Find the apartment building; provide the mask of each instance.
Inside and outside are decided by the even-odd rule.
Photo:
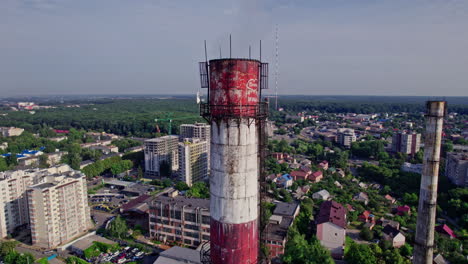
[[[67,165],[61,165],[45,169],[34,169],[0,172],[0,237],[5,237],[14,232],[16,228],[27,226],[29,222],[28,200],[27,199],[26,191],[29,186],[43,182],[48,175],[59,174],[72,169]]]
[[[354,129],[346,128],[338,128],[337,131],[337,143],[347,148],[350,148],[352,143],[356,141],[356,137]]]
[[[4,137],[18,136],[22,134],[24,130],[25,129],[13,127],[0,127],[0,135]]]
[[[210,142],[210,125],[209,125],[205,123],[196,123],[194,124],[182,124],[180,127],[180,137],[183,141],[184,138],[195,138],[199,139],[203,141]]]
[[[165,175],[161,175],[161,165],[165,163],[168,165],[171,172],[174,172],[178,170],[178,144],[179,136],[169,135],[162,137],[146,140],[144,144],[145,170],[145,174],[150,177],[159,176],[167,176]]]
[[[163,195],[154,198],[149,204],[150,205],[149,214],[149,229],[151,237],[165,243],[171,242],[175,242],[188,247],[197,248],[201,243],[210,240],[210,203],[209,199],[190,198],[179,196],[171,197]]]
[[[445,174],[453,184],[463,187],[468,187],[468,153],[457,153],[453,152],[451,153],[447,153]]]
[[[208,169],[209,165],[208,154],[208,142],[199,140],[201,139],[192,138],[190,139],[186,139],[182,142],[179,143],[179,167],[178,176],[180,181],[184,181],[187,185],[192,186],[193,183],[200,181],[207,180],[208,178]]]
[[[31,186],[27,190],[27,197],[29,208],[29,215],[32,240],[32,244],[44,248],[54,248],[59,245],[63,244],[79,236],[93,226],[90,220],[90,209],[88,205],[86,177],[83,173],[74,170],[71,170],[59,173],[47,175],[42,182]]]
[[[409,132],[403,131],[404,132],[397,133],[393,135],[392,140],[392,151],[395,152],[399,152],[404,153],[410,155],[414,155],[419,151],[420,147],[421,134],[418,134],[413,132]]]

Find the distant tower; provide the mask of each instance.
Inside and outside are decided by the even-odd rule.
[[[437,195],[437,190],[440,156],[443,122],[446,106],[446,101],[428,101],[426,113],[426,129],[424,151],[424,157],[420,191],[417,224],[416,231],[414,257],[413,263],[418,264],[433,264],[434,233],[436,215]]]
[[[202,87],[208,88],[208,102],[201,104],[201,114],[211,125],[211,140],[210,211],[211,215],[210,236],[210,259],[204,263],[209,262],[213,264],[258,264],[259,240],[258,225],[259,187],[258,180],[260,168],[259,163],[259,133],[262,129],[260,124],[266,119],[268,108],[267,104],[261,101],[261,90],[267,87],[267,64],[255,59],[240,59],[222,58],[200,63]]]

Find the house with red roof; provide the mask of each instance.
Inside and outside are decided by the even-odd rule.
[[[279,152],[275,152],[277,153],[273,153],[271,154],[273,158],[277,160],[281,160],[284,159],[284,154]]]
[[[453,230],[445,224],[443,224],[435,227],[435,231],[439,233],[447,236],[451,238],[456,238],[456,236]]]
[[[317,171],[311,174],[313,175],[310,175],[309,180],[316,183],[321,181],[321,180],[323,177],[323,172],[321,171]]]
[[[385,199],[392,204],[394,204],[396,201],[396,199],[388,194],[386,196],[385,194]]]
[[[291,171],[290,176],[295,180],[293,181],[302,180],[307,180],[310,174],[311,173],[306,172],[302,170]]]
[[[318,167],[324,170],[328,170],[329,166],[329,165],[328,161],[325,160],[321,162],[318,164]]]
[[[340,259],[343,257],[344,253],[347,220],[346,219],[346,211],[345,207],[338,203],[334,201],[326,201],[321,204],[319,213],[316,218],[317,231],[316,232],[317,237],[321,244],[325,247],[330,251],[333,258]]]
[[[58,134],[68,134],[69,132],[69,130],[62,130],[54,129],[54,132]]]
[[[411,208],[407,205],[403,205],[405,206],[398,206],[396,209],[396,214],[401,215],[399,216],[407,215],[411,215]]]
[[[358,216],[358,220],[365,223],[375,223],[375,217],[370,211],[366,210],[363,213]]]

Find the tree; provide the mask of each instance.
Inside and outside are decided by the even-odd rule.
[[[369,246],[365,244],[360,244],[352,243],[350,247],[347,251],[345,255],[345,260],[350,264],[373,264],[377,262],[377,260],[373,252]]]
[[[360,235],[361,238],[367,241],[369,241],[373,239],[374,238],[374,234],[373,233],[368,227],[364,227],[361,231],[359,235]]]
[[[23,254],[18,254],[18,255],[15,261],[15,264],[30,264],[34,263],[35,260],[34,256],[30,253],[27,253]]]
[[[288,233],[288,241],[286,244],[285,253],[283,259],[284,263],[291,264],[333,264],[334,262],[330,255],[329,251],[325,249],[315,237],[309,242],[305,239],[305,236],[300,234],[293,226]]]
[[[4,171],[8,170],[8,165],[5,159],[6,158],[0,158],[0,171]]]
[[[385,261],[385,263],[399,264],[403,264],[406,262],[404,258],[400,255],[398,249],[395,249],[395,248],[391,250],[386,250],[383,255],[383,257]]]
[[[403,256],[407,257],[412,256],[413,252],[413,248],[407,243],[406,244],[402,246],[399,250],[400,250],[400,254]]]
[[[47,168],[51,165],[48,164],[48,156],[44,154],[43,154],[39,156],[39,167],[42,168]]]
[[[16,153],[11,153],[10,155],[5,158],[6,162],[9,167],[13,167],[18,165],[18,161],[16,155]]]
[[[187,197],[204,198],[209,198],[210,196],[209,189],[206,183],[202,182],[197,182],[192,185],[192,187],[187,191],[186,195]]]
[[[405,204],[412,205],[417,205],[418,203],[418,195],[414,193],[405,193],[403,196],[403,201]]]
[[[1,256],[5,256],[9,253],[14,251],[16,247],[19,243],[16,241],[5,241],[0,243],[0,254]]]
[[[138,179],[142,179],[144,175],[143,171],[141,166],[138,166],[137,173],[137,175]]]
[[[162,182],[163,187],[166,188],[172,186],[173,182],[169,179],[164,179]]]
[[[184,191],[189,189],[189,187],[186,183],[182,181],[178,181],[175,186],[175,190],[176,189],[179,191]]]
[[[108,230],[108,234],[113,237],[120,238],[118,239],[126,238],[128,234],[128,228],[125,220],[118,215],[109,225]]]

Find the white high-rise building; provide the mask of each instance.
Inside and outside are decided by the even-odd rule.
[[[88,205],[86,177],[83,173],[74,170],[71,170],[57,174],[46,176],[43,182],[30,186],[27,190],[27,196],[29,208],[29,214],[32,240],[32,244],[45,248],[52,248],[65,243],[79,236],[88,230],[92,225],[90,218],[90,209]]]
[[[0,172],[0,237],[5,237],[14,232],[17,227],[23,226],[29,224],[29,218],[28,203],[26,195],[26,191],[29,186],[42,182],[49,175],[62,173],[71,169],[68,165],[60,165],[45,169],[34,169]]]
[[[32,242],[44,247],[54,247],[67,241],[91,227],[90,212],[88,205],[85,175],[72,169],[67,165],[59,165],[45,169],[34,169],[0,172],[0,236],[5,237],[14,232],[16,228],[28,226],[31,228]],[[52,232],[58,225],[59,231]],[[49,239],[46,243],[45,236]]]
[[[198,181],[208,180],[208,169],[209,165],[208,154],[208,141],[201,141],[200,139],[192,138],[190,139],[186,139],[182,142],[179,143],[179,180],[183,181],[190,186],[194,183]]]
[[[211,142],[210,141],[210,125],[209,125],[205,123],[197,123],[193,124],[182,124],[180,127],[180,136],[181,140],[185,139],[186,138],[197,138],[203,141]]]
[[[174,172],[178,170],[178,142],[179,136],[169,135],[162,137],[146,140],[144,145],[145,167],[145,174],[148,176],[161,176],[161,165],[166,162],[170,167],[170,171]]]
[[[392,140],[392,151],[404,153],[410,155],[414,155],[419,151],[420,147],[421,134],[402,131],[404,132],[397,133],[393,135]]]

